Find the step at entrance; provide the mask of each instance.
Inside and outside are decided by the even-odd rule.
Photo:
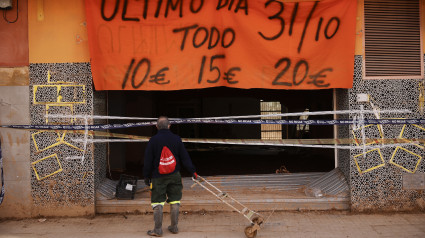
[[[246,175],[222,176],[209,176],[204,178],[221,190],[227,193],[240,202],[251,209],[257,211],[288,210],[349,210],[348,184],[339,177],[339,173],[335,171],[330,171],[332,172],[281,174]],[[142,180],[138,180],[137,191],[134,200],[122,200],[114,198],[114,192],[117,181],[107,180],[97,189],[96,202],[96,213],[148,212],[151,212],[149,191]],[[187,177],[183,179],[184,189],[181,210],[190,212],[193,211],[231,211],[230,207],[220,201],[210,193],[199,186],[191,187],[193,181]],[[326,183],[327,180],[331,184],[338,184],[338,190],[331,189],[332,194],[329,194],[325,188],[322,196],[318,197],[306,195],[306,188],[312,185],[316,186]],[[165,208],[166,212],[170,208],[166,204]]]

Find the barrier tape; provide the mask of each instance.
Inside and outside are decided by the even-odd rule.
[[[2,183],[0,195],[0,205],[2,204],[4,197],[5,193],[4,182],[3,167],[2,160],[1,143],[1,140],[0,142],[0,165],[1,179]]]
[[[264,145],[267,143],[268,145],[291,144],[317,145],[332,144],[340,145],[349,144],[360,144],[364,142],[366,144],[374,143],[377,144],[390,144],[403,143],[407,144],[414,143],[425,143],[425,139],[413,138],[380,138],[372,139],[374,138],[356,139],[347,138],[331,139],[283,139],[273,140],[251,139],[202,139],[182,138],[182,142],[193,143],[212,143],[229,144],[256,143]],[[152,137],[144,136],[132,135],[99,131],[88,131],[87,134],[92,136],[112,138],[129,139],[139,142],[147,142]],[[66,133],[77,134],[85,134],[85,131],[79,130],[70,130]],[[52,130],[56,132],[61,132],[61,130]]]
[[[375,119],[353,120],[343,120],[339,119],[331,120],[247,120],[239,120],[229,119],[225,120],[213,119],[183,119],[181,120],[172,120],[170,124],[251,124],[251,125],[255,124],[259,125],[264,124],[296,125],[366,125],[389,124],[395,125],[400,124],[425,124],[425,119]],[[118,129],[139,127],[156,125],[156,121],[152,121],[150,122],[141,122],[135,123],[115,124],[93,125],[4,125],[0,126],[4,128],[25,129],[40,130],[101,130]]]
[[[400,146],[408,144],[416,144],[420,143],[425,144],[425,139],[413,138],[405,139],[407,138],[384,138],[374,139],[370,138],[358,139],[345,138],[333,139],[283,139],[273,140],[251,139],[202,139],[182,138],[182,141],[186,143],[201,143],[222,144],[245,145],[260,145],[283,146],[303,146],[325,148],[339,148],[343,149],[366,148],[362,145],[358,146],[350,146],[353,144],[372,144],[365,147],[369,148],[375,148],[374,144],[382,144],[377,147],[389,147]],[[148,142],[151,137],[124,134],[99,131],[68,130],[67,133],[76,134],[84,134],[98,137],[117,138],[120,139],[73,139],[74,142],[93,143],[122,142]],[[52,130],[56,132],[61,132],[61,130]],[[338,146],[336,145],[351,145],[349,146]],[[81,157],[77,158],[81,160]]]
[[[275,146],[284,145],[342,145],[359,144],[363,143],[362,139],[340,138],[342,139],[285,139],[273,140],[251,139],[202,139],[182,138],[182,141],[188,143],[203,143],[228,144],[251,145],[277,145]],[[128,140],[107,140],[97,139],[91,141],[98,142],[102,143],[109,142],[145,142],[149,141],[150,137],[107,132],[95,131],[89,131],[88,134],[93,136],[102,137],[110,137],[124,139]],[[371,144],[400,144],[425,143],[425,139],[413,138],[409,139],[403,138],[383,138],[377,139],[365,138],[364,143]],[[68,133],[73,133],[84,134],[84,131],[68,131]],[[76,139],[73,141],[82,142],[85,140],[80,139]]]
[[[381,113],[406,113],[408,114],[413,113],[409,110],[405,109],[392,109],[390,110],[347,110],[329,111],[307,112],[283,113],[276,114],[256,115],[231,116],[212,117],[192,118],[169,118],[169,120],[182,120],[186,119],[195,120],[204,120],[227,119],[241,119],[254,118],[277,117],[281,117],[304,116],[327,115],[355,114],[372,114],[376,115],[377,112]],[[72,115],[50,114],[45,117],[52,118],[75,118],[106,119],[110,119],[133,120],[157,120],[157,118],[135,117],[123,117],[115,116],[77,115]]]
[[[259,145],[263,146],[268,145],[284,147],[306,147],[313,148],[346,149],[371,149],[391,147],[397,147],[402,146],[408,144],[419,144],[416,142],[409,142],[393,144],[372,144],[361,146],[363,145],[351,145],[347,146],[341,145],[326,145],[308,144],[284,143],[280,144],[276,143],[269,143],[265,141],[258,142],[236,141],[228,141],[206,140],[196,140],[194,141],[185,141],[183,142],[196,143],[221,144],[246,145]],[[146,140],[130,139],[90,139],[86,141],[82,139],[73,139],[74,142],[99,143],[122,142],[146,142]]]

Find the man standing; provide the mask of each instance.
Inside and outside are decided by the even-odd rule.
[[[151,203],[154,213],[154,219],[155,225],[154,229],[147,232],[148,235],[161,237],[163,232],[162,229],[163,207],[166,202],[170,204],[171,225],[167,229],[174,234],[178,234],[178,227],[177,229],[180,202],[182,195],[183,186],[180,171],[182,165],[190,172],[195,179],[197,179],[196,170],[184,145],[180,137],[174,134],[169,130],[170,126],[168,117],[162,116],[158,118],[156,126],[158,130],[157,134],[150,139],[145,152],[144,167],[143,171],[145,184],[151,187]]]

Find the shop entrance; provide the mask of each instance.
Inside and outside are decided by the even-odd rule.
[[[333,111],[333,90],[294,91],[261,89],[240,89],[219,87],[215,88],[173,91],[108,91],[108,114],[112,116],[139,117],[154,117],[165,115],[171,118],[189,118],[258,115],[293,112],[314,111]],[[333,169],[335,164],[334,150],[318,148],[236,145],[185,143],[199,174],[207,176],[218,175],[269,174],[276,173],[327,172]],[[180,125],[172,125],[171,130],[183,138],[244,139],[280,139],[333,138],[333,126],[241,125],[189,124]],[[109,143],[109,158],[110,172],[107,176],[117,180],[122,173],[142,177],[144,150],[146,143]],[[154,126],[118,130],[114,132],[120,133],[144,136],[152,136],[157,132]],[[323,116],[310,116],[309,119],[332,119],[332,114]],[[117,121],[110,120],[109,123],[123,123],[123,120]],[[295,117],[281,119],[307,119]],[[183,176],[190,176],[186,172],[182,171]]]

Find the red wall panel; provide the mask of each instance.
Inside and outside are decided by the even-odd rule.
[[[12,0],[13,4],[12,9],[5,10],[1,9],[0,12],[0,67],[4,67],[29,66],[28,34],[28,7],[27,0]],[[19,7],[18,16],[18,20],[14,23],[8,23],[12,22],[16,19],[17,10],[17,6]],[[6,19],[3,18],[6,13]],[[7,18],[9,22],[6,21]]]

